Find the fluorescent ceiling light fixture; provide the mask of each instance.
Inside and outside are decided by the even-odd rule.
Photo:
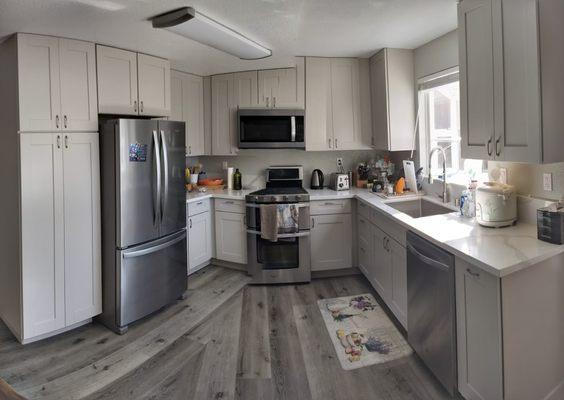
[[[243,59],[250,60],[264,58],[271,56],[272,54],[271,50],[251,40],[230,28],[198,12],[193,7],[183,7],[151,18],[152,24],[154,28],[163,28],[188,38]]]

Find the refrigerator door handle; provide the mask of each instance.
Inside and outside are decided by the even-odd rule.
[[[163,160],[163,166],[164,178],[163,176],[164,184],[163,193],[161,201],[161,221],[164,220],[164,216],[166,205],[168,201],[169,183],[169,175],[168,150],[164,133],[165,133],[163,129],[160,132]]]
[[[156,165],[156,182],[157,186],[156,191],[156,204],[153,204],[154,215],[155,223],[160,213],[161,201],[161,155],[159,138],[158,138],[156,130],[153,130],[153,141]]]
[[[128,252],[124,252],[121,256],[125,259],[138,257],[157,252],[173,245],[181,241],[186,239],[186,233],[184,230],[181,235],[169,241],[150,247],[134,251]]]

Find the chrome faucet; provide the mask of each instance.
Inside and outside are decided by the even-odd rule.
[[[443,164],[442,162],[443,170],[443,194],[438,197],[442,199],[443,203],[447,203],[448,201],[447,185],[446,176],[446,156],[445,152],[443,148],[438,146],[431,149],[429,154],[428,161],[428,183],[432,185],[433,181],[431,170],[431,163],[432,157],[436,151],[440,151],[443,157]]]

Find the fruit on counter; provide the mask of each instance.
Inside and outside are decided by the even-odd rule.
[[[205,186],[219,186],[224,184],[224,180],[222,179],[213,179],[207,178],[209,179],[201,179],[199,182],[200,185]]]

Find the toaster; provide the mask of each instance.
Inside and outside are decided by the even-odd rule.
[[[564,208],[562,204],[557,204],[548,207],[537,209],[537,223],[538,239],[551,243],[560,245],[564,243]]]
[[[336,191],[349,190],[350,186],[349,175],[345,173],[332,173],[330,176],[329,188]]]

